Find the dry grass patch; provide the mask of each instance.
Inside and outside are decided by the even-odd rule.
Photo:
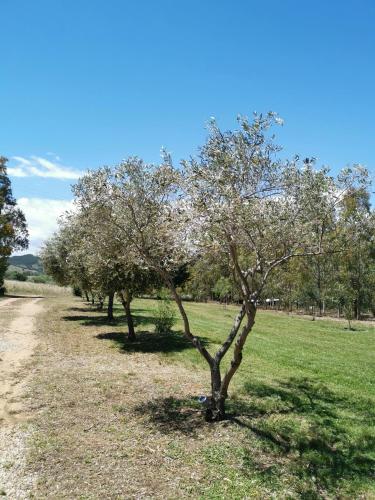
[[[68,296],[72,293],[70,287],[62,287],[57,285],[37,283],[26,281],[25,282],[13,280],[5,280],[5,286],[7,295],[23,296],[36,296],[47,297],[64,296]]]
[[[39,498],[137,498],[141,497],[166,498],[189,497],[196,488],[196,482],[205,478],[206,470],[200,451],[222,435],[224,427],[205,424],[199,409],[194,406],[194,398],[202,392],[205,379],[200,372],[192,373],[154,353],[124,352],[115,341],[107,342],[102,336],[109,332],[120,334],[124,329],[122,325],[82,326],[80,321],[68,320],[84,314],[97,315],[84,305],[81,310],[69,309],[66,300],[55,300],[50,303],[51,308],[39,324],[41,343],[35,367],[35,382],[30,401],[36,414],[29,468],[40,477],[34,494]]]

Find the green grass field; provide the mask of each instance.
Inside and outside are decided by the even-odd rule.
[[[46,299],[40,302],[44,311],[36,318],[36,330],[40,344],[33,357],[35,370],[28,399],[33,428],[27,460],[28,468],[38,479],[33,498],[107,498],[138,498],[143,491],[145,498],[256,499],[375,499],[375,357],[375,328],[370,322],[354,322],[355,331],[348,331],[346,321],[318,320],[267,311],[258,311],[256,323],[245,347],[243,363],[233,380],[228,403],[228,421],[206,423],[197,398],[210,388],[209,372],[202,358],[181,335],[181,323],[177,321],[172,334],[155,334],[157,300],[135,299],[132,305],[138,340],[130,343],[126,337],[127,326],[121,305],[115,304],[115,321],[107,321],[105,308],[101,311],[66,291],[59,294],[39,284]],[[186,303],[193,332],[204,340],[209,350],[213,352],[225,337],[237,308],[233,306],[223,307],[217,304]]]
[[[283,478],[290,476],[301,483],[301,493],[305,498],[313,497],[321,490],[321,494],[351,496],[366,492],[365,497],[374,495],[375,433],[375,328],[369,323],[359,322],[354,324],[355,331],[348,331],[346,323],[332,320],[312,320],[274,312],[258,311],[255,327],[245,347],[243,362],[231,386],[229,408],[235,417],[246,417],[240,424],[248,428],[249,440],[241,451],[218,441],[216,450],[208,450],[207,460],[212,462],[211,466],[230,477],[231,471],[226,469],[225,461],[231,464],[239,453],[248,455],[250,469],[255,448],[279,457],[274,464],[259,474],[287,497],[282,485]],[[132,304],[140,340],[133,345],[124,345],[125,350],[156,352],[176,363],[183,363],[192,369],[206,368],[204,361],[197,352],[179,337],[180,322],[175,325],[176,334],[166,338],[156,338],[151,333],[156,301],[138,299]],[[190,317],[193,333],[203,337],[210,351],[214,351],[225,337],[237,308],[233,305],[225,308],[216,304],[187,303],[186,308]],[[241,498],[242,490],[233,486],[232,494]],[[187,402],[175,400],[176,411]],[[246,471],[240,476],[246,484]],[[214,497],[221,492],[208,491]],[[117,314],[122,314],[121,308],[117,308]]]

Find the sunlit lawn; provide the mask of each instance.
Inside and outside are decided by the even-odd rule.
[[[326,383],[333,389],[337,389],[354,396],[375,396],[374,376],[375,372],[375,329],[370,322],[354,323],[355,330],[349,332],[346,321],[320,320],[313,320],[280,313],[260,310],[257,314],[256,323],[245,346],[243,362],[237,376],[237,388],[243,387],[244,382],[258,378],[263,381],[281,380],[286,377],[308,377]],[[238,309],[235,305],[224,307],[214,303],[186,303],[193,333],[202,337],[207,341],[209,350],[214,353],[227,334]],[[134,315],[142,320],[138,330],[153,329],[153,316],[158,303],[152,300],[138,299],[133,302]],[[168,351],[166,355],[205,367],[205,362],[194,348],[174,352]],[[182,322],[178,320],[174,330],[182,329]]]
[[[346,323],[332,320],[316,320],[268,311],[259,311],[254,329],[245,345],[243,363],[233,382],[229,408],[236,415],[246,417],[249,429],[256,434],[265,450],[289,455],[289,472],[303,482],[307,497],[315,495],[317,490],[354,495],[361,491],[371,491],[374,476],[375,444],[374,426],[375,422],[375,330],[371,323],[354,323],[355,331],[349,331]],[[210,351],[214,352],[227,334],[238,307],[232,306],[224,307],[217,304],[186,303],[193,333],[204,338]],[[173,348],[176,335],[159,348],[152,347],[172,361],[206,369],[205,362],[196,351],[187,344]],[[132,304],[139,332],[152,331],[157,301],[138,299]],[[143,333],[141,349],[148,350],[143,343],[157,340]],[[281,475],[275,470],[269,477],[277,485]],[[177,333],[182,325],[179,320],[175,327]]]
[[[254,329],[245,347],[243,362],[231,385],[227,422],[207,425],[201,414],[196,391],[209,391],[210,381],[208,367],[193,347],[181,336],[182,323],[178,320],[171,334],[158,335],[153,331],[158,301],[137,298],[132,305],[138,340],[130,343],[126,338],[127,326],[121,306],[116,304],[114,321],[107,321],[106,313],[75,299],[76,307],[61,309],[61,322],[56,323],[66,337],[61,346],[82,342],[77,352],[86,354],[90,371],[81,376],[82,386],[76,398],[90,400],[92,387],[84,382],[103,377],[103,370],[114,364],[121,371],[132,365],[132,383],[117,374],[116,380],[122,393],[116,393],[117,404],[127,409],[127,419],[116,424],[125,431],[130,424],[144,438],[161,461],[166,453],[178,468],[185,467],[179,487],[190,498],[375,498],[375,386],[375,330],[370,322],[354,323],[355,331],[349,331],[345,321],[319,320],[267,311],[259,311]],[[193,333],[201,337],[212,353],[226,336],[238,308],[234,306],[223,307],[217,304],[185,303]],[[136,390],[138,379],[146,381],[148,395]],[[171,379],[166,383],[162,373],[167,365]],[[170,473],[164,469],[160,481],[170,481]],[[96,369],[92,367],[94,351],[98,357]],[[103,407],[103,414],[95,417],[102,421],[108,410]],[[138,449],[143,451],[145,444],[142,437]],[[152,445],[146,439],[163,439]],[[68,445],[74,448],[76,443],[73,438]],[[64,374],[59,383],[68,383]],[[141,373],[137,371],[137,366],[143,367]]]

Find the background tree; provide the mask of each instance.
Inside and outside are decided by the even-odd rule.
[[[128,340],[134,340],[136,335],[131,309],[131,303],[135,295],[145,293],[160,283],[156,278],[155,273],[139,265],[134,257],[132,248],[126,245],[126,240],[119,238],[117,228],[112,224],[104,222],[113,220],[112,214],[111,195],[103,199],[97,197],[103,185],[107,185],[108,169],[99,169],[98,171],[90,172],[83,177],[73,188],[76,198],[76,211],[64,222],[68,225],[76,226],[75,235],[79,235],[79,247],[80,259],[85,262],[90,283],[94,291],[101,297],[108,296],[108,318],[113,320],[113,302],[115,294],[117,294],[124,309],[128,326]]]
[[[7,159],[0,156],[0,294],[4,294],[4,276],[8,263],[8,258],[13,251],[28,248],[28,234],[25,217],[21,210],[17,208],[16,201],[12,195],[11,184],[10,180],[7,174],[7,166],[6,168]]]
[[[353,317],[359,320],[363,311],[372,307],[373,287],[373,280],[375,264],[375,219],[374,212],[371,210],[369,192],[363,188],[350,190],[343,199],[341,216],[342,232],[341,236],[346,242],[345,251],[343,251],[338,260],[338,277],[337,281],[340,286],[339,289],[345,289],[344,297],[351,297],[351,301],[353,309]]]

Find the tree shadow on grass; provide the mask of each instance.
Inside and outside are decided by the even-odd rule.
[[[192,396],[185,398],[178,398],[172,397],[160,398],[145,402],[135,408],[135,412],[139,414],[146,415],[150,423],[154,426],[161,432],[165,434],[181,433],[187,435],[196,436],[197,432],[203,427],[208,425],[205,421],[201,405],[198,403],[197,399]]]
[[[251,397],[247,411],[254,415],[258,412],[258,416],[249,419],[232,416],[232,421],[249,429],[259,437],[266,448],[278,453],[287,454],[291,457],[293,472],[300,477],[311,480],[314,485],[330,490],[335,488],[342,479],[371,480],[375,474],[375,434],[371,428],[371,421],[374,422],[375,412],[367,400],[350,400],[333,392],[323,384],[303,378],[291,378],[286,381],[280,381],[276,386],[257,382],[245,383],[245,389]]]
[[[84,307],[71,307],[64,309],[67,311],[78,312],[82,313],[83,312],[95,312],[95,306],[88,305],[86,302],[84,305]]]
[[[116,315],[112,320],[108,319],[107,314],[94,315],[82,314],[79,315],[65,316],[64,315],[62,319],[66,321],[79,322],[84,326],[98,326],[114,324],[119,325],[123,324],[125,325],[127,324],[126,315]],[[156,318],[153,316],[148,316],[137,314],[134,310],[133,317],[134,327],[145,325],[155,324]],[[69,310],[80,312],[86,312],[90,313],[97,312],[93,309],[72,308]]]
[[[5,299],[10,298],[26,298],[31,299],[31,298],[35,299],[39,299],[46,298],[45,296],[41,295],[37,295],[29,294],[31,295],[9,294],[7,293],[1,297]]]
[[[224,425],[233,424],[249,431],[248,440],[241,437],[241,444],[234,442],[233,446],[242,446],[244,455],[243,472],[251,474],[257,467],[254,451],[254,435],[257,437],[264,453],[270,455],[273,461],[279,457],[288,469],[288,474],[297,477],[304,489],[303,494],[304,498],[321,498],[321,491],[335,492],[343,480],[348,480],[355,493],[359,483],[369,483],[375,478],[375,434],[371,426],[375,413],[373,407],[367,407],[367,401],[351,401],[334,393],[323,384],[305,379],[292,378],[274,385],[259,383],[247,383],[245,387],[249,395],[249,399],[228,402],[228,421]],[[143,403],[136,408],[137,412],[147,416],[150,423],[165,434],[182,433],[194,437],[201,428],[208,425],[204,420],[204,410],[197,400],[192,396],[185,399],[171,397],[161,398]],[[285,473],[272,466],[272,474],[279,476]]]
[[[136,352],[151,353],[156,352],[160,353],[178,352],[187,349],[193,349],[192,344],[187,340],[185,338],[181,332],[172,332],[164,334],[160,334],[148,331],[138,331],[136,334],[136,339],[133,341],[128,341],[126,332],[115,332],[101,333],[95,336],[101,340],[109,340],[117,343],[122,351],[127,352]],[[205,338],[201,341],[205,344]]]

